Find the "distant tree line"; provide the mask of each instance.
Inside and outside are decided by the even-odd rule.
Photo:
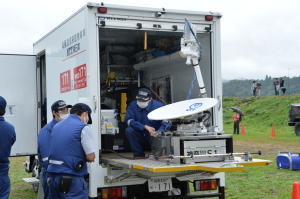
[[[261,96],[270,96],[275,95],[274,87],[273,82],[274,82],[276,77],[272,77],[267,75],[266,76],[264,80],[260,79],[256,79],[236,80],[232,80],[228,82],[223,83],[223,96],[226,97],[243,97],[252,96],[253,94],[251,88],[252,83],[253,85],[253,81],[259,81],[262,85]],[[300,92],[299,85],[300,87],[300,76],[291,78],[284,76],[282,77],[285,82],[285,86],[286,90],[285,95],[295,94],[299,94]]]

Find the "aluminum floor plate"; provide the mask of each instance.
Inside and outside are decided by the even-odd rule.
[[[104,159],[104,162],[113,166],[116,166],[130,168],[152,172],[170,172],[188,170],[198,170],[216,172],[224,172],[239,171],[243,171],[245,166],[265,166],[273,163],[272,161],[266,160],[257,159],[253,159],[253,161],[244,161],[238,157],[235,161],[231,162],[211,162],[188,164],[171,164],[169,165],[165,162],[153,160],[145,159],[136,160],[122,159]]]

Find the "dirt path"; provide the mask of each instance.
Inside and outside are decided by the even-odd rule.
[[[285,145],[279,145],[269,144],[257,142],[250,142],[248,141],[234,140],[234,152],[240,152],[249,151],[250,153],[253,152],[261,151],[262,152],[262,156],[259,158],[276,158],[277,155],[279,151],[282,152],[287,152],[289,151],[293,153],[299,152],[300,154],[300,147],[297,146]],[[299,145],[300,146],[300,142]]]

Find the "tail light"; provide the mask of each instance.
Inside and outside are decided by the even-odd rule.
[[[108,199],[109,197],[108,192],[108,188],[104,188],[103,190],[102,188],[101,197],[103,199]]]
[[[211,15],[206,15],[205,18],[206,21],[212,21],[213,20],[213,16]]]
[[[101,198],[104,199],[121,198],[126,198],[127,196],[127,187],[113,187],[111,188],[103,188],[101,192]]]
[[[115,198],[122,197],[122,188],[118,187],[119,188],[109,188],[108,194],[109,192],[109,198]]]
[[[218,188],[217,181],[218,180],[201,180],[199,181],[194,181],[194,190],[196,191],[200,191],[215,190]]]
[[[103,7],[98,7],[97,10],[98,8],[98,13],[106,14],[107,12],[107,8]]]

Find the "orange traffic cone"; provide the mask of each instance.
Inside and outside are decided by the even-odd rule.
[[[241,134],[244,135],[246,134],[245,129],[245,127],[243,123],[242,125]]]
[[[294,182],[293,184],[292,193],[292,199],[300,199],[300,184],[298,182]]]
[[[271,132],[271,137],[276,137],[276,134],[275,127],[276,126],[272,125]]]

